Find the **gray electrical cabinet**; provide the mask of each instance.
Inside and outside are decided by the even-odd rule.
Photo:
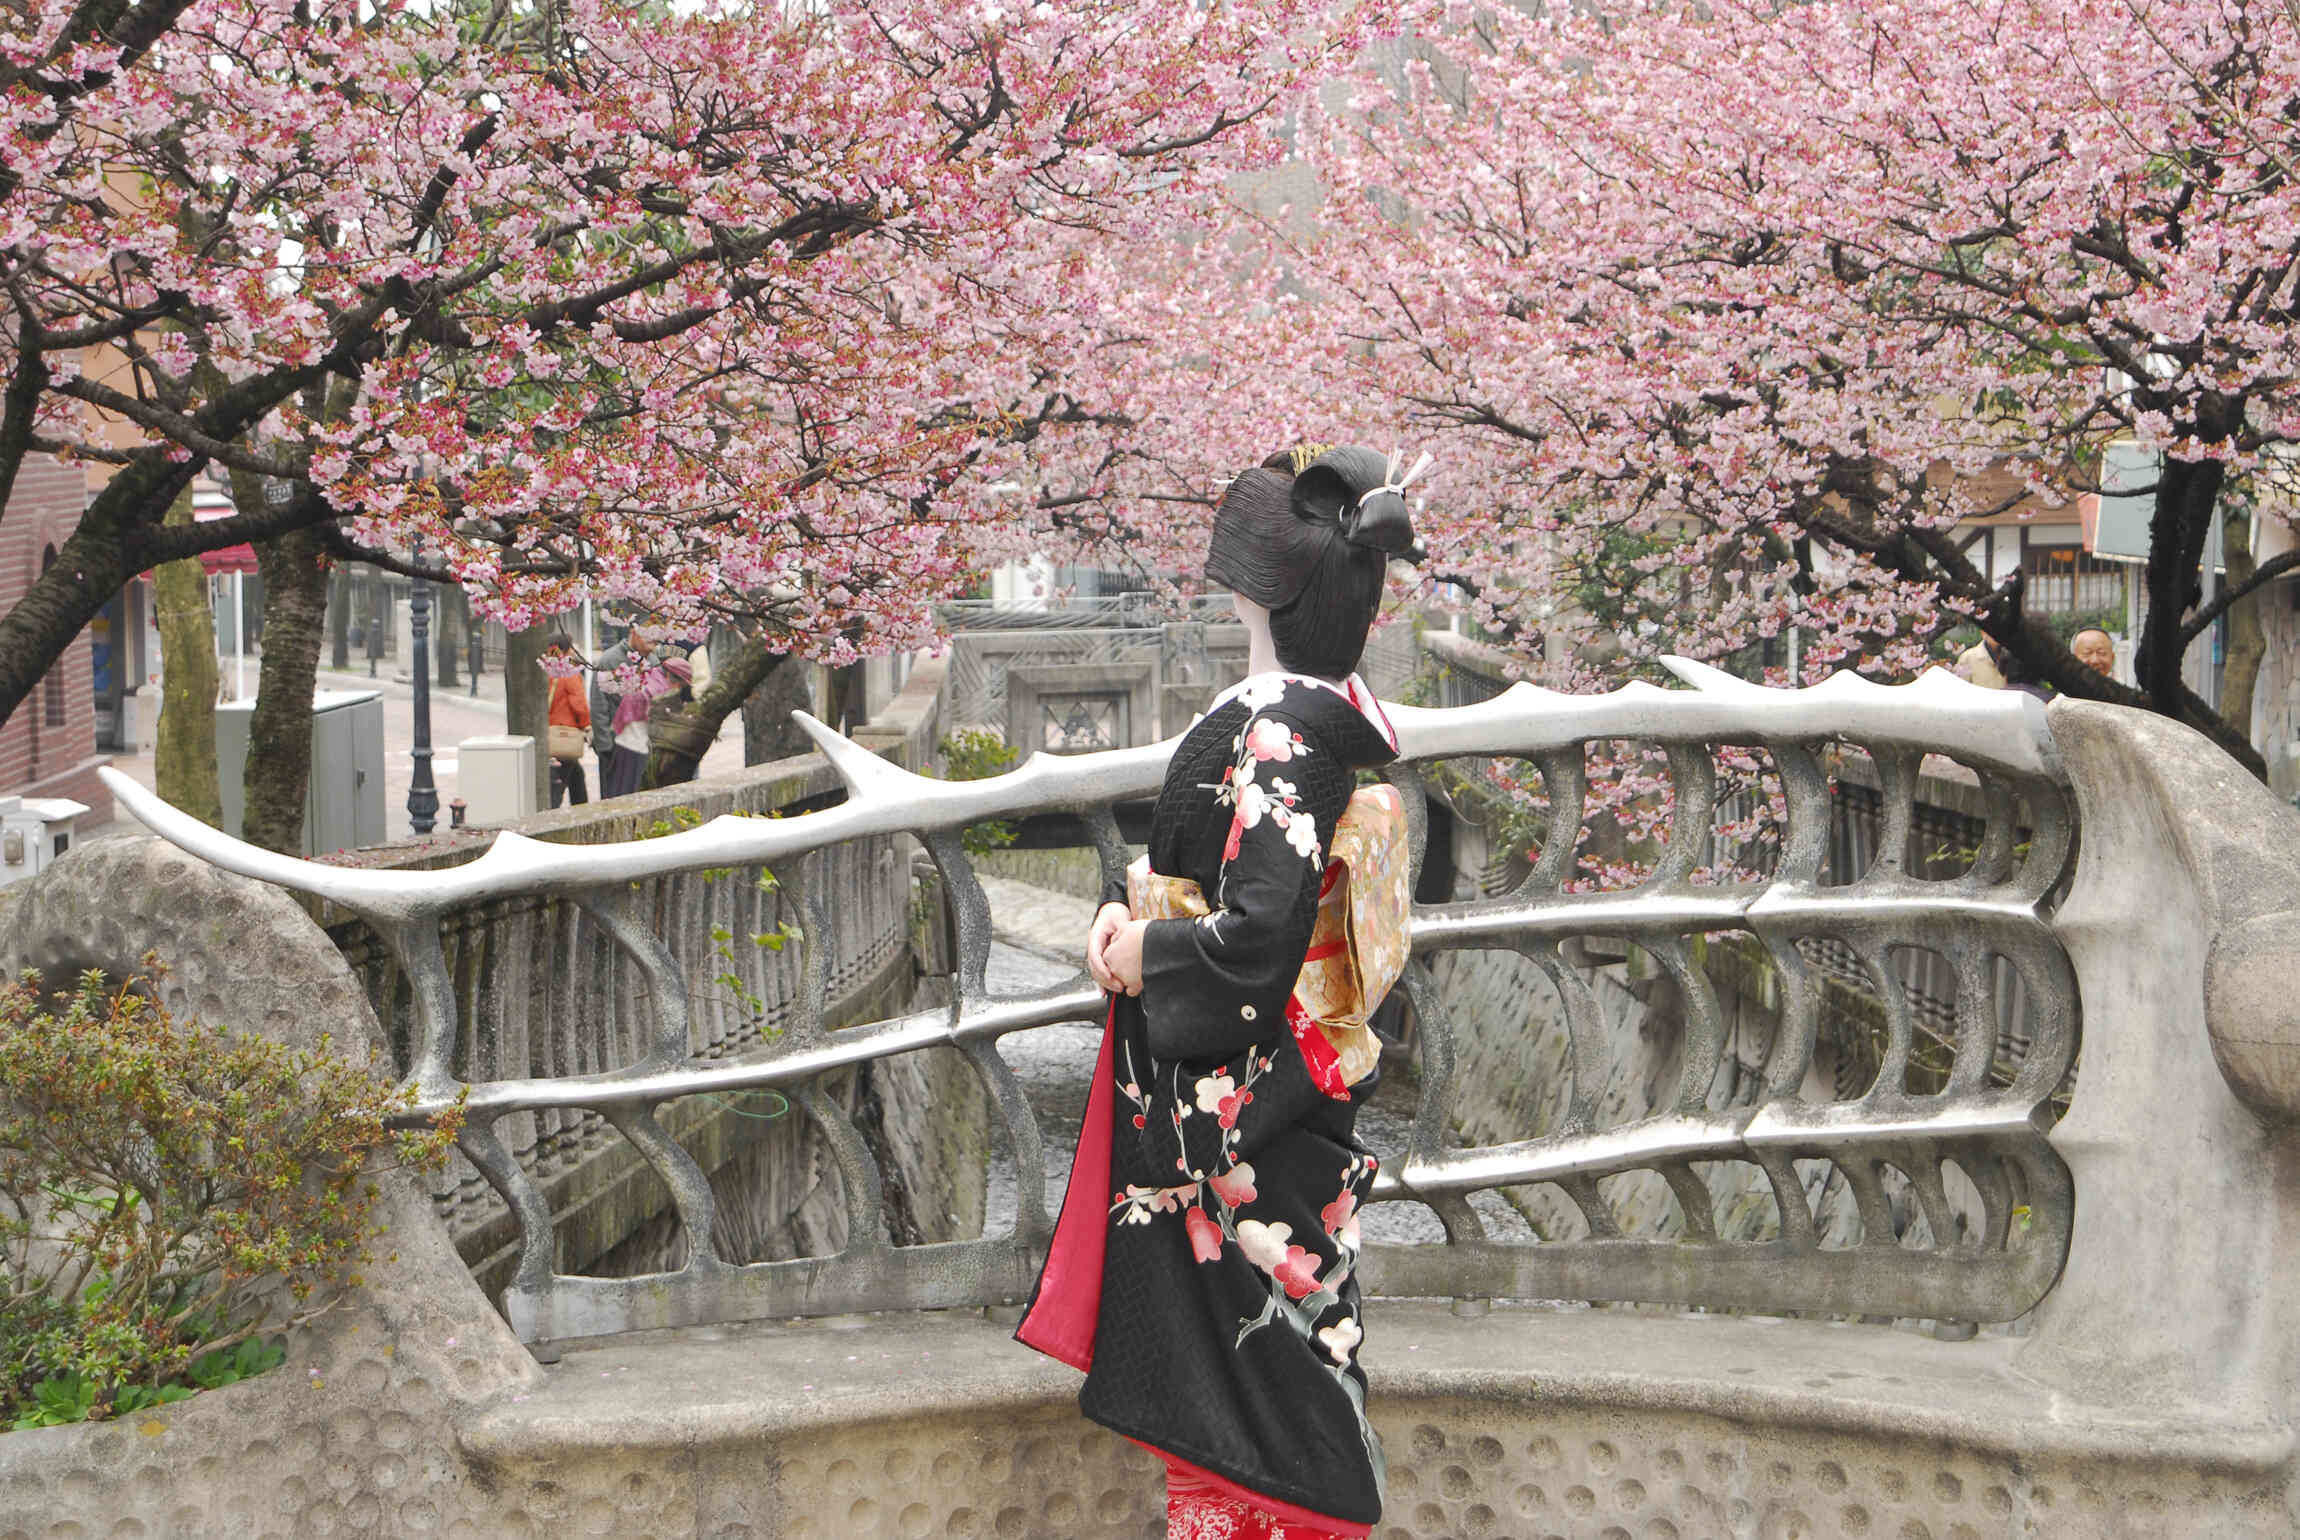
[[[307,856],[383,843],[386,836],[383,764],[383,718],[380,691],[318,691],[314,694],[311,772],[307,783],[302,852]],[[236,837],[243,833],[245,804],[244,775],[254,701],[225,702],[216,708],[217,759],[223,828]]]

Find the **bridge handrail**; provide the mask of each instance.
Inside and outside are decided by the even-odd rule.
[[[1669,660],[1687,691],[1632,685],[1603,696],[1562,696],[1521,683],[1486,703],[1452,709],[1394,708],[1419,860],[1430,760],[1518,756],[1540,765],[1552,807],[1541,859],[1517,890],[1497,898],[1417,907],[1408,989],[1420,1019],[1423,1089],[1408,1151],[1383,1174],[1375,1199],[1426,1202],[1445,1225],[1445,1246],[1368,1248],[1365,1274],[1374,1293],[1660,1301],[1730,1308],[1982,1320],[2017,1317],[2049,1291],[2068,1249],[2074,1199],[2066,1167],[2045,1139],[2043,1108],[2074,1062],[2076,982],[2043,908],[2075,838],[2069,789],[2039,702],[1935,674],[1892,688],[1846,675],[1797,691],[1764,690],[1688,660]],[[1158,787],[1172,743],[1066,758],[1038,755],[1005,777],[957,784],[920,778],[805,718],[805,726],[849,789],[844,804],[786,819],[725,818],[659,839],[564,847],[505,832],[478,861],[436,872],[356,871],[255,851],[115,779],[121,801],[157,832],[220,867],[324,898],[368,919],[418,985],[411,1082],[427,1109],[468,1096],[464,1151],[510,1205],[522,1232],[521,1264],[503,1302],[528,1340],[762,1316],[993,1303],[1020,1297],[1050,1232],[1039,1134],[1018,1080],[993,1046],[1005,1033],[1099,1016],[1101,1000],[1084,981],[1012,997],[987,990],[991,916],[960,837],[970,823],[1061,810],[1084,818],[1108,871],[1127,858],[1109,807]],[[613,938],[650,982],[655,1038],[636,1062],[595,1074],[463,1083],[453,1072],[457,1010],[437,923],[451,907],[526,893],[563,897]],[[1017,1164],[1017,1216],[1010,1234],[910,1248],[890,1244],[879,1174],[861,1137],[808,1083],[826,1069],[940,1044],[965,1054],[998,1105]],[[775,1052],[728,1063],[692,1057],[678,963],[627,901],[632,881],[707,867],[775,868],[804,917],[799,1021]],[[850,1240],[838,1256],[736,1266],[713,1251],[709,1180],[655,1117],[670,1099],[760,1086],[781,1086],[818,1125],[846,1181]],[[951,1004],[839,1031],[824,1026],[828,896],[802,876],[800,858],[839,844],[905,832],[922,840],[939,867],[958,920],[957,975]],[[1472,1150],[1448,1149],[1455,1036],[1424,963],[1440,949],[1502,947],[1533,960],[1555,984],[1572,1028],[1574,1084],[1561,1125],[1538,1138]],[[653,1165],[672,1193],[690,1248],[680,1271],[632,1280],[557,1274],[549,1206],[497,1134],[505,1116],[553,1107],[597,1111]],[[1652,1116],[1614,1128],[1595,1124],[1596,1005],[1560,947],[1587,935],[1631,937],[1682,989],[1689,1008],[1677,1095]],[[1677,810],[1652,875],[1627,890],[1566,891],[1586,809],[1585,745],[1620,738],[1659,745],[1667,753]],[[1819,995],[1797,943],[1813,938],[1849,945],[1873,974],[1889,1025],[1882,1069],[1858,1097],[1805,1100]],[[1776,765],[1788,816],[1778,869],[1762,881],[1717,887],[1692,880],[1715,805],[1715,746],[1761,747]],[[1697,938],[1720,929],[1753,933],[1782,978],[1782,1018],[1754,1098],[1732,1103],[1715,1094],[1726,1027],[1695,953]],[[1980,777],[1989,818],[1972,867],[1954,882],[1921,881],[1900,870],[1919,766],[1928,752],[1952,756]],[[1829,783],[1817,746],[1835,740],[1866,749],[1884,786],[1886,832],[1871,870],[1842,886],[1820,886]],[[1937,1096],[1905,1090],[1912,1012],[1888,958],[1896,947],[1928,947],[1951,959],[1960,983],[1955,1070]],[[1532,1182],[1556,1182],[1590,1221],[1590,1239],[1521,1246],[1489,1238],[1467,1195]],[[1746,1162],[1760,1169],[1779,1213],[1778,1234],[1758,1243],[1717,1238],[1705,1178],[1715,1162]],[[1600,1180],[1634,1171],[1657,1171],[1680,1201],[1686,1239],[1625,1239],[1613,1233]],[[1819,1160],[1842,1170],[1867,1224],[1862,1246],[1832,1251],[1815,1235],[1798,1165]],[[1999,958],[2039,1002],[2035,1037],[2010,1086],[1991,1085]],[[1929,1223],[1930,1247],[1895,1240],[1886,1170],[1901,1172]],[[1960,1240],[1943,1172],[1952,1162],[1978,1199],[1983,1222]]]

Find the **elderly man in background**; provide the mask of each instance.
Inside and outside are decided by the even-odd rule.
[[[2070,650],[2077,660],[2101,675],[2112,675],[2115,667],[2115,646],[2111,637],[2104,631],[2097,629],[2088,629],[2075,634],[2070,643]]]

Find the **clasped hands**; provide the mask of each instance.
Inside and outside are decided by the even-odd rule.
[[[1088,972],[1103,990],[1138,997],[1143,989],[1143,936],[1149,921],[1132,919],[1128,905],[1114,901],[1101,905],[1091,927],[1086,950]]]

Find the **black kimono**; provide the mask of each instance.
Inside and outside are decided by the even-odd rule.
[[[1154,872],[1196,880],[1212,911],[1201,918],[1154,919],[1144,933],[1142,996],[1113,998],[1111,1026],[1052,1254],[1017,1338],[1089,1370],[1080,1405],[1091,1420],[1279,1504],[1356,1529],[1380,1518],[1383,1478],[1381,1447],[1363,1411],[1356,1220],[1377,1164],[1354,1134],[1356,1107],[1374,1088],[1372,1076],[1336,1094],[1319,1088],[1294,1034],[1318,1029],[1287,1008],[1311,937],[1330,838],[1354,788],[1354,772],[1392,759],[1391,736],[1339,689],[1293,676],[1259,675],[1222,697],[1177,745],[1155,810],[1148,853]]]

